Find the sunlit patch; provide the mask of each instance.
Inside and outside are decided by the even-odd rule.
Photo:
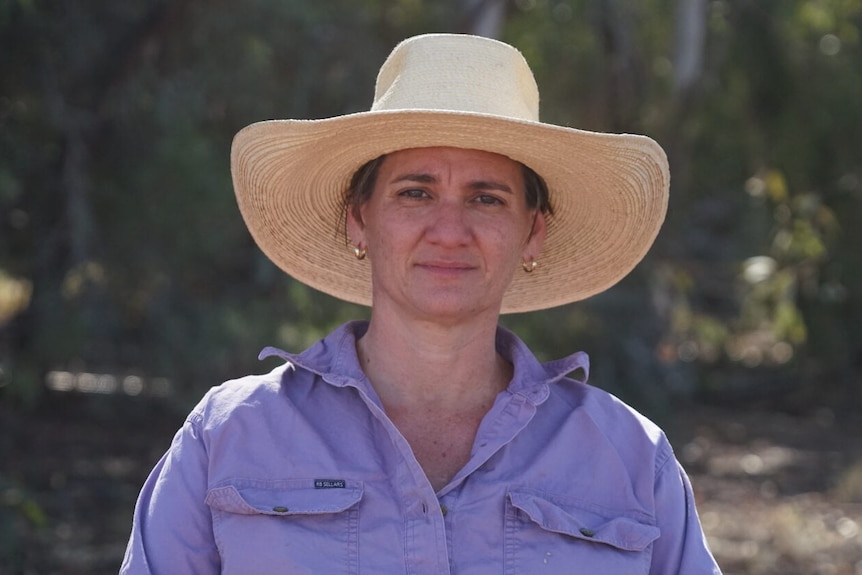
[[[29,307],[31,300],[33,288],[32,283],[28,280],[15,278],[7,275],[0,269],[0,326],[2,326],[20,313],[24,311]]]
[[[832,34],[826,34],[819,40],[819,49],[824,55],[831,56],[837,55],[841,49],[841,40],[836,36]]]
[[[750,284],[759,283],[768,279],[774,274],[777,269],[777,263],[773,258],[766,256],[757,256],[746,259],[743,263],[743,278]]]
[[[93,261],[87,261],[69,270],[63,280],[61,288],[61,292],[66,299],[71,300],[78,297],[90,286],[104,286],[107,281],[107,274],[105,269],[100,263]]]
[[[173,390],[172,383],[166,378],[162,377],[146,378],[136,375],[127,375],[123,376],[85,372],[74,372],[58,370],[47,372],[45,384],[48,389],[60,392],[74,392],[90,394],[123,394],[131,396],[145,395],[159,397],[166,397],[172,394]]]

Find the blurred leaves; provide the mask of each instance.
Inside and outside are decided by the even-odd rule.
[[[0,328],[16,315],[29,307],[32,291],[32,284],[28,281],[11,277],[6,274],[0,268]]]
[[[261,369],[254,358],[261,347],[270,343],[298,351],[344,320],[367,315],[367,310],[344,304],[288,279],[259,253],[244,228],[232,193],[228,157],[233,134],[248,123],[273,118],[321,118],[368,109],[378,67],[394,44],[408,35],[432,31],[470,32],[476,2],[252,0],[246,3],[146,0],[109,3],[19,1],[0,3],[0,280],[0,368],[17,396],[32,393],[47,370],[75,368],[170,377],[190,397],[226,378]],[[859,399],[858,365],[862,354],[862,184],[862,61],[860,0],[711,1],[704,12],[706,39],[693,82],[684,92],[674,83],[678,6],[667,0],[644,1],[516,0],[506,3],[502,38],[518,46],[533,66],[541,90],[544,121],[594,130],[647,133],[667,149],[674,180],[666,225],[646,261],[615,289],[578,305],[503,319],[548,359],[583,348],[593,356],[594,381],[650,408],[662,409],[666,398],[709,390],[728,391],[707,374],[774,368],[816,396],[828,381],[835,396]]]
[[[16,480],[0,472],[0,564],[15,571],[25,563],[27,552],[25,542],[36,533],[42,533],[46,528],[48,521],[44,510],[32,495],[29,489],[22,485]]]

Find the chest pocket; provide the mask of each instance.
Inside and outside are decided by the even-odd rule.
[[[205,499],[212,512],[214,534],[222,559],[222,574],[259,572],[312,573],[358,574],[358,552],[359,506],[363,493],[362,484],[347,481],[283,480],[264,480],[238,479],[209,490]]]
[[[647,574],[650,567],[652,544],[660,535],[660,531],[647,517],[635,518],[591,505],[587,502],[563,496],[557,496],[526,490],[509,491],[507,500],[505,540],[507,575],[538,572],[553,573],[624,573],[628,575]]]

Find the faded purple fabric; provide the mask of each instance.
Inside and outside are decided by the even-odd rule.
[[[435,493],[406,442],[384,413],[374,391],[358,365],[354,342],[368,324],[347,323],[301,354],[292,355],[268,347],[260,356],[280,356],[288,362],[266,375],[244,377],[213,388],[194,409],[145,484],[138,501],[122,574],[426,574],[561,574],[565,573],[695,575],[720,573],[704,541],[689,483],[661,429],[609,394],[585,384],[589,360],[583,352],[542,365],[516,336],[499,329],[497,350],[514,364],[514,377],[507,390],[501,393],[479,428],[470,461],[446,487]]]

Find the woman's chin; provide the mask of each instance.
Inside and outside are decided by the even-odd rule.
[[[475,295],[458,297],[448,296],[442,296],[438,294],[415,302],[415,309],[424,319],[444,323],[455,323],[471,320],[489,314],[498,315],[502,303],[489,301],[484,298],[475,297]]]

